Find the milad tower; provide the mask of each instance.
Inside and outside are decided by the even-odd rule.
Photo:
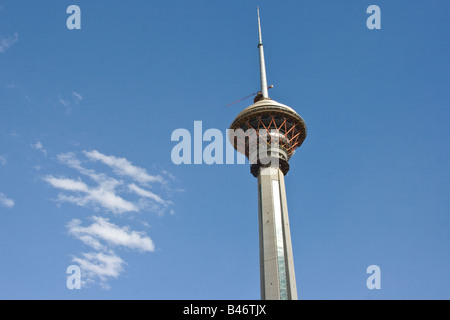
[[[247,156],[251,165],[251,174],[258,179],[259,234],[261,299],[266,300],[297,300],[297,292],[293,257],[284,177],[289,171],[289,161],[296,148],[300,146],[306,138],[307,130],[305,121],[291,108],[269,98],[268,91],[259,9],[258,7],[258,22],[260,73],[261,90],[254,99],[254,103],[239,113],[230,126],[228,138],[237,151]]]

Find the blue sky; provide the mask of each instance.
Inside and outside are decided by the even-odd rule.
[[[0,257],[0,299],[259,299],[259,281],[257,185],[247,165],[174,165],[171,159],[171,133],[181,127],[193,132],[194,121],[202,121],[203,129],[226,129],[240,110],[251,104],[251,99],[225,109],[226,105],[259,89],[256,17],[256,5],[260,5],[269,84],[276,86],[268,92],[272,98],[294,108],[308,124],[308,136],[291,160],[286,186],[299,299],[450,299],[449,133],[450,71],[450,3],[446,1],[360,1],[247,1],[104,1],[0,0]],[[70,291],[66,285],[66,267],[75,264],[84,268],[82,289]],[[381,290],[366,289],[366,268],[374,264],[381,268]],[[81,8],[81,30],[66,29],[67,8],[74,3]],[[381,30],[368,30],[366,8],[373,3],[381,8]]]

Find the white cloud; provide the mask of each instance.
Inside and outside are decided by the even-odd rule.
[[[0,193],[0,205],[1,205],[8,208],[12,208],[14,205],[15,204],[13,200],[8,198],[2,193]]]
[[[6,166],[7,160],[5,156],[0,156],[0,165],[4,166],[5,164]]]
[[[158,203],[163,205],[166,206],[171,203],[170,201],[166,201],[164,200],[159,196],[155,194],[150,191],[143,189],[137,186],[136,184],[132,183],[133,184],[129,184],[128,187],[131,191],[135,192],[139,196],[151,199]]]
[[[81,278],[83,285],[94,282],[99,278],[101,282],[101,285],[105,288],[109,288],[106,281],[110,278],[116,278],[120,275],[123,270],[123,265],[127,263],[123,260],[113,252],[111,251],[107,253],[103,252],[96,252],[82,253],[82,257],[74,257],[72,261],[79,264],[82,274]]]
[[[18,41],[18,34],[16,31],[13,36],[5,38],[4,37],[0,37],[0,53],[3,53],[12,46]]]
[[[139,187],[133,183],[129,184],[127,189],[123,189],[123,181],[110,177],[103,173],[98,173],[94,170],[85,168],[74,152],[60,154],[56,157],[60,162],[88,177],[98,184],[95,186],[90,186],[79,178],[76,180],[64,178],[57,178],[51,175],[44,178],[44,180],[56,188],[77,193],[72,195],[66,194],[59,194],[57,200],[60,202],[68,202],[85,207],[90,205],[96,207],[100,206],[115,213],[121,213],[134,211],[147,210],[155,212],[159,215],[163,215],[167,208],[172,202],[163,199],[154,193]],[[143,181],[148,181],[153,180],[154,176],[148,175],[144,169],[133,166],[126,158],[117,158],[113,156],[105,156],[108,159],[119,165],[122,171],[118,172],[119,169],[113,170],[114,172],[121,173],[126,176]],[[135,203],[125,199],[118,194],[122,191],[130,191],[142,198],[150,199],[160,205],[159,207],[153,205],[147,201],[140,199]],[[96,151],[84,152],[89,159],[96,158],[102,158],[104,155]],[[127,172],[128,174],[122,173]]]
[[[42,179],[59,192],[56,199],[57,203],[65,202],[88,208],[92,208],[97,212],[88,224],[83,225],[82,221],[78,219],[72,219],[66,226],[68,233],[75,238],[91,248],[93,252],[83,253],[73,258],[73,261],[79,265],[82,271],[82,283],[98,283],[107,289],[109,280],[120,276],[126,264],[112,249],[117,250],[121,249],[134,250],[144,253],[155,251],[155,246],[151,238],[144,232],[132,230],[127,226],[119,226],[108,219],[100,216],[103,210],[115,213],[122,213],[147,211],[161,215],[168,211],[173,213],[170,207],[173,203],[162,198],[154,190],[150,191],[143,187],[152,182],[160,182],[163,189],[167,190],[168,186],[165,180],[160,176],[150,176],[146,170],[133,165],[127,159],[108,156],[94,150],[95,151],[84,151],[82,157],[73,152],[62,153],[56,157],[59,162],[67,167],[75,170],[75,177],[57,176],[50,174]],[[109,174],[97,171],[89,167],[88,164],[92,165],[92,161],[99,161],[113,169]],[[34,147],[39,149],[39,144]],[[167,177],[167,173],[162,173]]]
[[[70,104],[71,103],[63,99],[59,99],[59,103],[65,107],[68,107]]]
[[[78,181],[70,179],[62,178],[56,178],[50,175],[50,176],[45,177],[44,180],[53,186],[53,187],[65,190],[73,191],[78,192],[83,192],[87,193],[89,190],[88,186],[84,183],[82,181]]]
[[[81,165],[81,161],[77,159],[75,153],[71,152],[67,152],[69,153],[65,153],[57,155],[57,159],[61,162],[67,165],[72,168],[79,170],[79,171],[84,170]]]
[[[83,99],[82,95],[74,91],[72,91],[72,95],[76,97],[79,101],[83,100]]]
[[[76,219],[70,221],[67,226],[69,233],[73,235],[92,247],[96,249],[105,249],[101,242],[105,242],[109,245],[123,247],[130,249],[135,249],[143,252],[147,251],[150,252],[156,250],[153,241],[143,232],[131,231],[129,227],[120,227],[108,221],[108,219],[97,216],[91,217],[95,221],[90,226],[86,227],[81,226],[81,221]]]
[[[118,247],[137,250],[141,252],[150,252],[156,250],[153,241],[143,232],[133,231],[128,227],[120,227],[103,217],[96,216],[92,217],[93,223],[85,228],[79,219],[72,219],[66,226],[70,235],[74,236],[85,244],[93,248],[97,252],[83,253],[81,257],[74,257],[73,261],[79,264],[82,271],[82,277],[84,284],[91,283],[95,283],[98,279],[103,287],[108,288],[107,281],[111,278],[117,278],[123,270],[124,261],[115,253],[109,247]]]
[[[64,164],[78,171],[82,174],[87,176],[98,183],[101,184],[109,190],[113,190],[117,185],[121,184],[121,182],[113,178],[109,177],[105,174],[101,173],[100,174],[91,169],[87,169],[83,167],[81,162],[72,151],[67,153],[57,155],[58,160]]]
[[[78,238],[80,240],[87,245],[98,251],[107,251],[107,247],[94,237],[89,235],[79,235]]]
[[[57,101],[59,101],[57,103],[64,108],[67,115],[71,114],[75,107],[83,100],[83,96],[79,93],[74,91],[72,91],[70,96],[66,94],[64,96],[62,95],[58,95]]]
[[[47,154],[47,152],[44,148],[41,142],[39,141],[34,144],[31,144],[32,148],[33,148],[40,151],[46,156]]]
[[[118,175],[123,176],[127,176],[140,183],[143,184],[154,182],[164,183],[165,181],[161,176],[157,175],[155,176],[149,175],[145,169],[132,165],[127,159],[123,158],[119,158],[112,156],[105,155],[95,150],[87,152],[85,150],[84,152],[86,156],[93,161],[100,161],[105,164],[112,168],[114,172]]]
[[[167,176],[172,180],[176,180],[176,177],[174,175],[169,172],[165,170],[162,170],[162,173]]]
[[[115,213],[121,213],[133,211],[138,211],[138,208],[132,203],[115,194],[114,188],[109,185],[109,181],[105,181],[94,188],[90,188],[83,181],[64,178],[57,178],[50,175],[44,178],[44,180],[54,187],[60,189],[77,193],[76,197],[72,195],[59,194],[57,200],[61,202],[69,202],[84,207],[91,205],[95,207],[100,206]]]

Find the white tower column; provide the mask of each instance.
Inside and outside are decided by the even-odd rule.
[[[259,170],[258,179],[259,234],[260,238],[260,262],[261,298],[264,300],[297,300],[297,292],[291,240],[284,178],[283,172],[278,168],[260,166]]]

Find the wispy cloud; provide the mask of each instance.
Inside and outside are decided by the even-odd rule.
[[[77,171],[77,173],[88,178],[87,180],[79,176],[74,178],[63,176],[57,176],[50,174],[44,177],[43,180],[53,187],[61,191],[55,201],[71,203],[83,207],[95,209],[97,212],[101,209],[117,214],[146,211],[155,213],[160,216],[167,212],[173,213],[172,207],[174,202],[165,199],[160,195],[143,187],[137,185],[134,181],[138,180],[142,182],[157,181],[162,182],[166,187],[166,181],[159,175],[149,175],[145,169],[133,165],[125,158],[120,158],[113,156],[106,156],[97,151],[84,151],[83,153],[88,159],[83,161],[73,152],[62,153],[56,156],[59,162]],[[112,177],[107,174],[90,168],[86,168],[85,165],[90,163],[89,159],[102,159],[111,165],[113,172],[119,175],[119,177]]]
[[[7,37],[0,37],[0,53],[4,53],[5,52],[18,41],[19,37],[17,31],[13,36]]]
[[[1,205],[8,208],[12,208],[14,205],[15,204],[13,200],[8,198],[5,194],[1,193],[0,194],[0,205]]]
[[[80,181],[76,181],[71,179],[61,178],[56,178],[50,175],[46,177],[43,179],[54,187],[65,190],[77,192],[83,192],[87,193],[89,190],[88,186],[84,183]]]
[[[109,252],[96,252],[82,253],[82,257],[75,257],[71,260],[78,264],[82,271],[82,281],[83,285],[91,283],[95,283],[98,278],[101,284],[105,289],[109,289],[109,286],[107,282],[110,278],[117,278],[121,273],[126,263],[117,255],[111,251]]]
[[[66,107],[70,106],[70,102],[63,99],[59,99],[59,103],[63,106]]]
[[[152,252],[156,249],[154,242],[145,232],[133,230],[128,226],[120,226],[111,221],[116,215],[106,218],[101,216],[102,213],[111,212],[115,214],[120,214],[121,219],[127,218],[126,213],[152,212],[160,216],[167,212],[173,213],[172,206],[172,201],[166,200],[154,190],[150,191],[147,187],[150,182],[161,182],[160,188],[167,191],[168,182],[160,175],[151,175],[143,168],[135,166],[127,159],[103,154],[95,150],[93,151],[84,151],[80,154],[73,152],[61,153],[56,157],[59,162],[69,168],[74,170],[74,176],[57,176],[53,174],[46,175],[43,179],[49,185],[58,190],[56,201],[60,203],[64,202],[87,208],[93,209],[96,213],[87,224],[78,219],[72,219],[66,226],[69,234],[90,248],[90,252],[85,252],[73,257],[72,261],[78,264],[82,271],[82,281],[85,285],[91,283],[98,283],[105,288],[109,288],[108,281],[120,276],[126,263],[115,251],[120,250],[133,250],[143,253]],[[97,165],[95,171],[91,166],[93,161],[99,161],[112,169],[109,173],[100,172]]]
[[[58,97],[58,104],[63,107],[68,115],[71,114],[74,108],[75,107],[80,104],[80,103],[83,99],[83,96],[79,93],[75,91],[72,91],[70,96],[66,94],[64,96],[60,95]]]
[[[166,201],[161,198],[161,197],[148,190],[146,190],[137,186],[136,184],[132,183],[133,184],[129,184],[128,187],[131,191],[135,192],[139,196],[151,199],[158,203],[166,206],[171,203],[170,201]]]
[[[59,194],[57,200],[61,202],[70,202],[85,207],[91,206],[96,207],[102,207],[114,213],[136,212],[141,210],[148,211],[154,211],[159,215],[163,214],[173,203],[150,191],[138,186],[134,183],[128,183],[126,188],[125,183],[122,179],[119,180],[104,173],[99,173],[92,169],[87,169],[72,151],[67,153],[60,154],[56,157],[60,162],[76,170],[81,174],[88,177],[97,184],[94,186],[90,186],[79,178],[76,180],[63,177],[56,177],[52,175],[45,176],[44,180],[56,188],[74,193],[70,195],[66,194]],[[126,158],[119,158],[112,156],[106,156],[97,151],[83,152],[89,159],[102,159],[108,162],[113,168],[113,172],[124,178],[130,178],[135,181],[138,180],[142,182],[157,181],[165,183],[164,179],[158,175],[153,176],[148,174],[146,170],[142,168],[134,166]],[[124,199],[132,193],[140,197],[137,201]],[[144,198],[151,201],[143,201]]]
[[[119,158],[114,156],[106,155],[101,153],[96,150],[92,150],[94,151],[84,152],[87,157],[93,161],[100,161],[105,164],[112,168],[115,173],[120,176],[125,176],[129,177],[135,181],[144,185],[150,183],[157,182],[162,183],[165,181],[162,176],[158,175],[149,175],[145,169],[135,166],[125,158]]]
[[[47,155],[47,151],[44,148],[41,142],[39,141],[38,140],[35,144],[31,144],[31,146],[33,149],[41,151],[45,156]]]
[[[0,165],[4,166],[4,164],[5,166],[7,162],[7,158],[4,156],[0,155]]]
[[[54,187],[63,190],[72,191],[75,195],[59,194],[57,200],[61,202],[70,202],[79,206],[86,207],[92,206],[95,208],[101,207],[114,213],[119,213],[138,211],[138,207],[131,202],[124,199],[115,193],[114,186],[107,180],[103,181],[97,186],[93,188],[88,187],[85,183],[80,180],[76,180],[65,178],[57,178],[51,175],[44,177],[44,180]]]
[[[85,243],[98,250],[104,249],[106,247],[101,243],[103,242],[111,246],[115,246],[138,250],[143,252],[147,251],[149,252],[154,251],[155,247],[153,241],[143,232],[131,231],[129,227],[120,227],[112,223],[107,219],[99,216],[95,216],[91,218],[94,222],[89,226],[85,227],[81,226],[81,221],[77,219],[73,219],[67,226],[69,234],[73,235]]]
[[[146,233],[130,230],[130,227],[120,227],[105,218],[98,216],[94,216],[89,218],[94,222],[88,226],[84,227],[79,219],[72,219],[66,226],[68,233],[95,250],[95,252],[83,253],[81,257],[74,257],[72,261],[78,263],[82,271],[84,284],[95,283],[97,279],[104,288],[109,288],[107,281],[111,278],[116,278],[122,273],[125,262],[111,248],[123,248],[131,250],[136,250],[140,252],[151,252],[155,250],[154,243]]]
[[[84,100],[83,99],[82,95],[74,91],[72,91],[72,95],[76,97],[74,98],[77,98],[78,101]]]

